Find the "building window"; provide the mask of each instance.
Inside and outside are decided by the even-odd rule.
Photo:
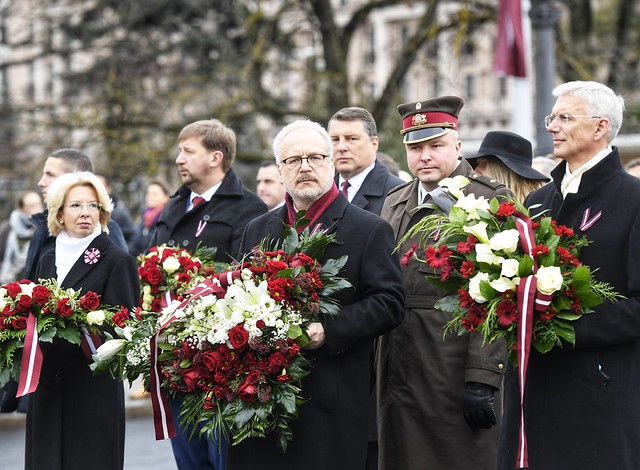
[[[506,98],[507,94],[507,82],[506,77],[503,76],[498,78],[498,97],[501,98]]]
[[[475,88],[476,84],[475,81],[475,77],[472,75],[467,75],[466,78],[466,97],[470,99],[475,98]]]

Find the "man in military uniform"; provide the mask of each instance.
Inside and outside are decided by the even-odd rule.
[[[445,293],[425,280],[427,265],[415,262],[402,267],[406,299],[406,313],[402,325],[380,338],[377,357],[378,389],[379,468],[383,470],[438,468],[455,469],[495,469],[501,405],[498,392],[502,382],[507,357],[505,343],[484,344],[481,333],[444,335],[444,327],[451,318],[450,314],[435,309],[434,304]],[[464,100],[454,96],[445,96],[430,100],[400,105],[397,109],[402,117],[402,133],[407,155],[408,167],[416,179],[392,190],[386,198],[381,215],[394,229],[396,240],[400,240],[417,221],[437,210],[418,205],[429,201],[446,210],[441,201],[439,183],[444,178],[462,175],[472,180],[463,192],[490,198],[512,194],[503,183],[475,173],[470,165],[459,156],[462,143],[458,139],[458,115]],[[406,252],[416,240],[411,238],[400,249],[401,254]]]

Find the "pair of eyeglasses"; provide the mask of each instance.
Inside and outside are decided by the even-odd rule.
[[[544,118],[545,125],[548,127],[557,119],[559,123],[566,124],[576,119],[580,118],[597,119],[601,119],[601,116],[577,115],[573,115],[566,113],[557,115],[551,114]]]
[[[97,202],[89,202],[85,203],[75,202],[70,202],[70,203],[63,204],[68,208],[70,212],[75,213],[81,212],[83,208],[87,208],[88,211],[94,213],[99,211],[102,209],[102,205]]]
[[[282,160],[281,163],[285,165],[288,169],[292,170],[296,170],[301,167],[303,160],[306,160],[309,166],[313,168],[318,168],[322,166],[326,158],[329,158],[329,155],[317,154],[312,154],[305,156],[293,156]]]

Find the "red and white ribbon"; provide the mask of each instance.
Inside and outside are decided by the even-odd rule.
[[[36,390],[39,380],[42,364],[43,356],[39,345],[37,329],[37,319],[35,315],[30,313],[27,319],[27,326],[22,358],[21,363],[21,368],[17,393],[15,397],[19,397],[31,393]]]
[[[533,260],[533,274],[522,278],[518,286],[517,297],[519,316],[517,327],[517,338],[516,349],[518,366],[517,370],[518,374],[520,395],[520,416],[519,437],[517,459],[517,468],[528,468],[528,449],[525,426],[524,411],[524,398],[527,368],[529,359],[533,328],[533,321],[534,311],[545,312],[553,299],[553,295],[542,294],[536,290],[537,282],[535,275],[537,271],[537,264],[532,252],[535,245],[535,236],[531,219],[521,212],[515,212],[514,217],[517,229],[520,235],[520,243],[525,253],[531,256]]]
[[[220,298],[224,297],[227,287],[236,279],[240,277],[241,271],[237,270],[219,274],[205,280],[187,292],[188,298],[179,304],[150,340],[151,360],[150,381],[152,406],[154,418],[154,425],[156,440],[168,439],[176,436],[175,425],[169,404],[166,390],[162,386],[162,374],[160,365],[158,361],[159,351],[157,344],[161,332],[176,319],[176,312],[184,308],[192,301],[205,295],[214,294]]]

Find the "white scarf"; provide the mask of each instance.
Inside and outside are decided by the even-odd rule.
[[[95,238],[101,234],[102,230],[101,225],[97,224],[96,228],[93,233],[83,238],[71,238],[64,230],[56,237],[55,256],[55,262],[57,273],[57,281],[60,286],[77,260],[88,247]]]

